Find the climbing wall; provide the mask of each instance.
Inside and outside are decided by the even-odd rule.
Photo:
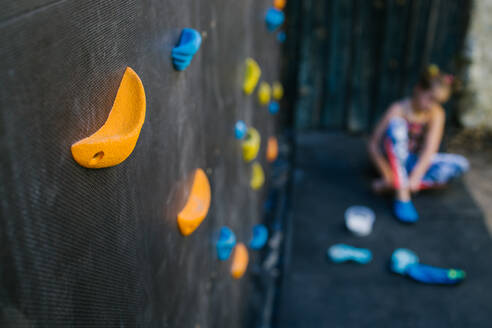
[[[249,96],[242,92],[246,58],[253,57],[262,69],[260,81],[271,83],[278,79],[280,46],[276,32],[268,32],[264,16],[272,4],[272,0],[181,0],[98,0],[84,1],[10,0],[1,5],[0,23],[0,301],[2,326],[68,327],[77,326],[110,327],[240,327],[246,325],[251,294],[251,273],[248,269],[242,279],[234,279],[230,273],[232,260],[218,261],[214,244],[220,228],[226,224],[235,234],[237,241],[248,245],[254,225],[262,222],[263,205],[269,186],[270,170],[266,155],[267,138],[278,134],[277,117],[258,104],[257,89]],[[91,135],[106,123],[127,66],[131,67],[140,78],[145,94],[145,119],[133,152],[119,164],[97,169],[80,166],[72,156],[71,145]],[[202,168],[210,184],[211,200],[207,216],[189,236],[183,236],[178,228],[177,216],[187,203],[192,191],[194,171]],[[234,137],[234,125],[238,119],[257,129],[262,139],[256,161],[265,169],[266,183],[257,190],[250,188],[252,165],[243,160],[241,141]],[[201,34],[202,44],[184,71],[175,70],[171,60],[172,49],[180,42],[182,28],[193,28]],[[116,124],[104,141],[112,145],[125,139],[126,131],[118,131],[122,124]],[[259,258],[249,249],[249,269]],[[108,148],[109,152],[121,149],[117,146]]]

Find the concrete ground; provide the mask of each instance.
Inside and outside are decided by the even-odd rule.
[[[492,253],[492,240],[487,231],[483,213],[462,181],[457,181],[445,190],[424,193],[415,198],[415,203],[421,217],[416,225],[403,225],[392,217],[390,210],[391,199],[373,195],[370,191],[370,175],[364,141],[360,138],[337,134],[310,133],[298,136],[296,154],[292,211],[286,250],[284,275],[282,280],[275,321],[277,327],[453,327],[491,327],[492,306],[492,263],[489,258]],[[467,278],[461,285],[449,287],[423,285],[389,272],[388,263],[393,249],[403,247],[413,249],[424,263],[438,266],[461,268],[467,272]],[[376,212],[376,221],[373,233],[367,237],[354,237],[344,227],[343,215],[346,208],[356,204],[370,206]],[[326,259],[326,248],[336,243],[345,243],[370,249],[373,253],[373,260],[369,265],[335,264]]]

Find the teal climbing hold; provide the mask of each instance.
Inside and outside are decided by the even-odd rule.
[[[218,239],[216,245],[217,255],[219,260],[223,261],[227,260],[230,256],[236,244],[236,237],[234,233],[231,229],[224,225],[220,230]]]
[[[249,244],[250,248],[254,250],[258,250],[264,247],[268,240],[268,230],[265,225],[261,224],[260,224],[253,226],[252,235],[252,239],[251,239]]]
[[[196,52],[199,50],[202,40],[201,36],[199,32],[193,29],[189,28],[183,28],[178,44],[173,48],[172,52],[172,56],[173,64],[176,70],[181,71],[185,70],[190,64]]]
[[[242,139],[246,136],[247,130],[247,126],[245,122],[241,120],[238,120],[235,125],[235,138],[238,139]]]
[[[285,19],[285,15],[282,11],[272,7],[273,8],[269,8],[266,14],[265,18],[265,22],[268,30],[271,32],[275,31],[276,29],[282,25]]]
[[[275,114],[279,111],[280,107],[279,103],[275,101],[271,101],[269,105],[269,111],[271,114]]]

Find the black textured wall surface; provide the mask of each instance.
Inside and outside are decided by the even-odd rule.
[[[249,188],[250,166],[242,161],[240,145],[233,137],[233,125],[239,118],[258,128],[263,138],[259,160],[268,173],[265,157],[266,138],[276,132],[276,118],[257,105],[256,94],[246,97],[241,90],[244,60],[251,55],[263,69],[262,80],[272,82],[278,79],[279,46],[275,34],[267,33],[263,17],[271,0],[183,0],[151,0],[33,1],[4,1],[0,22],[0,299],[2,322],[6,326],[65,327],[85,326],[100,327],[241,327],[246,325],[251,286],[250,274],[236,282],[229,274],[230,262],[219,262],[214,253],[213,236],[223,224],[234,230],[239,241],[248,242],[253,224],[260,223],[267,185],[257,193]],[[71,144],[95,132],[106,120],[123,73],[128,65],[135,70],[143,82],[147,103],[146,119],[135,149],[127,160],[115,167],[92,170],[77,165],[70,153]],[[175,217],[184,205],[191,185],[190,174],[198,167],[205,169],[211,183],[212,201],[208,216],[198,229],[188,237],[180,236]],[[170,53],[184,27],[196,28],[204,37],[201,48],[186,71],[177,73],[172,67]],[[250,251],[250,260],[257,259]]]

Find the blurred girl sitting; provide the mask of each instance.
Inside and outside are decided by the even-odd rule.
[[[370,156],[382,177],[373,182],[373,188],[376,192],[386,189],[394,189],[396,198],[393,209],[395,216],[400,220],[406,222],[414,222],[418,220],[418,214],[411,200],[411,193],[424,189],[443,186],[452,179],[467,171],[469,166],[468,161],[461,155],[438,153],[443,133],[445,121],[445,112],[440,104],[446,102],[450,98],[453,76],[440,73],[436,65],[431,65],[422,75],[414,89],[412,97],[392,104],[376,127],[369,143],[369,150]]]

